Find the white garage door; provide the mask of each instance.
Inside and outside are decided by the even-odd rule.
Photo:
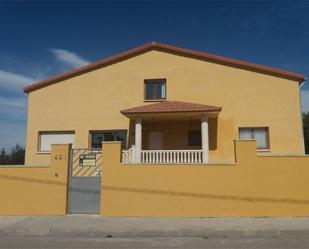
[[[73,148],[74,146],[74,142],[75,134],[73,133],[41,133],[40,136],[40,151],[50,151],[51,149],[51,145],[54,144],[73,144]]]

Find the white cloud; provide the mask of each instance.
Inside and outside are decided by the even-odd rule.
[[[36,80],[30,77],[25,76],[20,74],[12,73],[13,72],[4,71],[0,69],[0,88],[9,90],[18,91],[22,92],[22,88],[27,84],[35,82]]]
[[[20,120],[25,120],[26,114],[26,109],[27,105],[26,98],[16,98],[0,97],[0,114],[2,118]]]
[[[302,107],[302,111],[307,112],[309,112],[309,90],[302,90],[301,95]]]
[[[25,142],[26,132],[26,119],[27,105],[26,98],[16,98],[0,97],[0,117],[1,115],[0,122],[0,148],[10,149],[12,147],[17,144],[24,146]]]
[[[78,55],[72,52],[62,49],[54,49],[54,48],[50,50],[58,60],[71,67],[75,68],[84,66],[90,63],[90,62],[82,58]]]

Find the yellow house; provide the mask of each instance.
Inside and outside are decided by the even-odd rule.
[[[23,89],[28,95],[28,119],[26,153],[26,166],[0,166],[0,215],[64,215],[70,213],[95,213],[106,216],[203,217],[222,217],[309,216],[309,156],[304,154],[299,87],[305,76],[268,67],[157,43],[150,43],[145,45],[75,70],[28,86]]]
[[[74,148],[100,148],[102,141],[122,141],[123,161],[130,163],[226,163],[234,162],[234,139],[256,139],[258,153],[267,155],[280,154],[303,155],[304,151],[300,98],[300,86],[305,76],[272,68],[153,42],[83,67],[25,87],[24,91],[28,94],[28,119],[26,149],[26,164],[31,165],[49,164],[51,144],[61,144],[72,143]]]

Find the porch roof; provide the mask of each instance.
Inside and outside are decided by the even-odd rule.
[[[157,103],[153,104],[149,104],[131,108],[119,111],[123,114],[128,117],[133,116],[138,116],[142,114],[157,114],[180,113],[200,113],[219,112],[223,109],[220,107],[209,105],[193,103],[184,102],[180,101],[164,101]]]

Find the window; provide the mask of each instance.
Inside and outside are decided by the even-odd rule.
[[[155,100],[166,99],[166,80],[164,79],[157,79],[155,80],[145,80],[145,97],[144,95],[145,100]]]
[[[125,149],[127,145],[126,146],[127,131],[125,130],[118,130],[116,131],[92,131],[90,132],[91,142],[91,148],[101,148],[102,146],[102,141],[121,141],[122,148]]]
[[[73,144],[74,146],[74,139],[75,135],[74,132],[57,131],[54,131],[50,132],[39,132],[39,142],[38,146],[39,151],[44,152],[50,152],[51,150],[51,145],[54,144]]]
[[[267,127],[263,127],[265,128],[239,128],[239,138],[242,139],[256,139],[258,149],[269,149],[269,131]]]
[[[201,138],[201,131],[199,130],[190,130],[192,131],[188,131],[188,145],[191,146],[200,146],[202,145]]]

